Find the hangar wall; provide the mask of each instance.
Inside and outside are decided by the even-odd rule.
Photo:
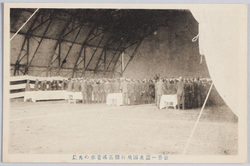
[[[47,67],[50,61],[51,55],[53,55],[57,40],[51,39],[44,39],[36,54],[28,71],[28,75],[37,76],[46,76]],[[67,58],[67,62],[64,64],[63,69],[60,70],[60,76],[67,77],[72,77],[72,70],[76,62],[78,54],[79,54],[81,46],[80,44],[74,44],[71,49]],[[12,76],[14,73],[14,68],[13,64],[15,64],[22,46],[24,39],[24,35],[17,34],[11,42],[10,59],[10,63],[12,64],[10,72]],[[32,58],[34,54],[36,48],[40,39],[40,38],[36,37],[32,37],[30,40],[30,54],[29,63]],[[62,42],[61,51],[61,59],[64,59],[72,43],[66,42]],[[56,76],[58,69],[58,62],[55,59],[57,55],[55,54],[52,61],[55,61],[51,67],[52,67],[51,71],[48,76]],[[98,59],[99,54],[101,53],[102,49],[97,49],[95,56],[91,61],[89,65],[90,70],[94,68]],[[88,63],[94,50],[93,48],[86,48],[86,62]],[[93,76],[93,72],[89,71],[85,71],[86,76]],[[23,58],[20,64],[26,64],[26,58]],[[22,50],[21,57],[22,57],[26,54],[26,50]],[[83,61],[78,66],[79,68],[83,68]],[[82,71],[81,69],[75,73],[81,73]],[[107,72],[107,76],[109,77],[110,73]],[[107,58],[108,61],[111,58]],[[101,77],[98,74],[97,77]],[[11,32],[11,37],[13,34]],[[22,73],[19,74],[22,75]]]
[[[209,74],[204,57],[202,57],[203,61],[200,65],[200,57],[198,45],[198,41],[192,43],[192,38],[198,34],[198,24],[193,17],[191,13],[184,13],[176,17],[172,24],[160,28],[151,35],[146,38],[142,43],[138,50],[138,51],[133,60],[129,65],[123,76],[131,78],[152,78],[156,74],[160,74],[160,76],[168,78],[181,76],[186,77],[209,77]]]

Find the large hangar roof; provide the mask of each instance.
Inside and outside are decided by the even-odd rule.
[[[54,70],[54,75],[60,75],[60,71],[64,69],[72,69],[72,77],[77,76],[80,72],[82,74],[86,71],[93,71],[96,73],[100,72],[104,73],[108,72],[115,73],[121,53],[128,49],[132,49],[130,57],[125,64],[120,74],[126,70],[126,67],[132,59],[141,42],[155,31],[162,26],[168,26],[174,23],[175,19],[180,15],[187,12],[186,10],[155,10],[133,9],[40,9],[18,33],[21,37],[16,37],[22,45],[20,45],[20,50],[12,54],[12,64],[15,76],[19,70],[22,74],[28,74],[31,67],[39,66],[44,68],[49,76],[52,70]],[[11,9],[11,34],[14,35],[30,16],[34,13],[36,9]],[[69,63],[69,58],[73,56],[74,62]],[[43,56],[44,61],[41,63],[39,56]],[[53,43],[48,44],[47,40],[53,40]]]

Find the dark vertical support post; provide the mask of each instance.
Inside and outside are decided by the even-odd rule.
[[[22,44],[22,46],[17,58],[18,63],[21,62],[19,61],[23,50],[24,50],[24,46],[25,46],[27,39],[27,35],[26,37],[25,35],[24,40]]]
[[[98,57],[98,62],[96,64],[94,71],[96,74],[98,67],[99,64],[103,54],[105,50],[105,48],[103,48],[101,53],[100,54],[99,59]]]
[[[19,66],[21,54],[24,48],[27,38],[26,36],[25,36],[22,46],[17,58],[15,66],[14,75],[15,76],[17,72],[19,76],[19,71],[18,71],[20,66],[20,64]]]
[[[104,67],[103,71],[107,70],[106,69],[106,51],[105,49],[104,56]],[[105,75],[105,72],[104,73]]]
[[[61,39],[59,42],[59,46],[58,50],[59,48],[58,53],[58,67],[60,67],[61,61]]]
[[[116,55],[118,51],[116,51],[113,55],[113,56],[108,65],[104,72],[105,75],[110,66],[113,61],[113,60]]]
[[[114,74],[116,67],[116,66],[120,57],[122,57],[122,55],[121,55],[126,49],[126,47],[123,47],[121,51],[120,50],[120,54],[115,63],[114,67],[112,71],[113,71]],[[129,37],[129,38],[124,45],[126,46],[128,43],[130,43],[132,37]],[[122,77],[123,73],[122,70],[121,70],[120,74]],[[122,63],[122,61],[120,62]],[[121,65],[122,68],[122,64]]]
[[[115,57],[118,51],[118,50],[122,44],[123,43],[120,43],[117,50],[116,51],[113,56],[106,69],[105,70],[104,74],[106,74],[106,73],[110,66],[113,61],[113,60]]]
[[[92,27],[92,28],[89,32],[87,36],[83,42],[81,48],[81,52],[80,50],[79,56],[81,56],[82,52],[83,50],[84,52],[84,60],[83,58],[84,64],[82,72],[82,75],[85,75],[86,59],[86,46],[87,42],[89,39],[89,38],[93,32],[97,27],[93,26],[95,27]],[[82,61],[79,62],[79,64],[77,60],[76,63],[76,68]]]
[[[85,47],[81,47],[81,49],[74,65],[74,66],[72,74],[72,79],[74,76],[75,72],[77,68],[77,64],[81,56],[82,52],[84,48]]]
[[[32,30],[32,29],[34,26],[34,25],[39,17],[40,16],[40,12],[38,11],[37,15],[36,15],[34,20],[31,25],[27,31],[27,34],[25,36],[24,42],[23,42],[20,53],[19,53],[17,61],[18,59],[19,61],[21,54],[22,49],[23,51],[24,46],[29,35]]]
[[[31,59],[28,65],[27,66],[26,71],[25,69],[24,75],[28,70],[28,69],[30,66],[33,60],[34,59],[37,52],[39,48],[40,47],[43,40],[45,36],[45,35],[47,32],[51,24],[53,19],[52,19],[54,15],[54,13],[52,13],[50,17],[50,20],[43,34],[42,35],[42,36],[37,47],[36,46],[36,50],[35,50]]]
[[[30,53],[29,49],[30,43],[30,39],[28,35],[27,40],[27,51],[26,49],[27,53],[26,52],[27,60],[27,66],[29,63],[29,51]],[[28,69],[26,65],[26,70],[25,68],[26,74],[28,74]]]
[[[121,56],[122,52],[124,52],[124,50],[121,50],[119,53],[119,54],[115,62],[115,64],[112,71],[114,72],[116,68],[117,62],[118,64],[119,59]]]
[[[41,13],[38,11],[37,15],[35,16],[34,20],[31,24],[28,30],[27,31],[27,35],[26,33],[25,38],[20,51],[16,62],[16,66],[14,71],[14,75],[16,75],[16,71],[18,68],[19,71],[20,64],[20,62],[23,58],[22,57],[20,61],[20,58],[21,54],[24,48],[26,42],[30,42],[28,40],[30,39],[27,39],[31,36],[29,36],[32,30],[32,29],[37,21]],[[27,67],[29,63],[28,62],[29,59],[27,57],[27,62],[25,70],[25,72],[28,68]],[[28,46],[29,48],[29,43],[27,45],[27,50],[29,49]],[[27,51],[26,56],[29,56],[29,52],[28,53]],[[19,72],[18,70],[18,75],[19,73]]]
[[[129,60],[123,70],[121,74],[125,73],[124,72],[128,66],[130,62],[131,62],[135,55],[137,51],[143,40],[143,38],[137,45],[132,55],[131,55]]]
[[[68,59],[67,58],[74,44],[82,29],[83,25],[79,28],[79,29],[75,37],[74,38],[73,42],[72,42],[66,55],[64,59]],[[63,67],[64,63],[63,62],[60,66],[59,70]]]
[[[18,60],[17,60],[14,67],[14,76],[15,76],[18,70],[18,65],[19,67],[18,62]]]
[[[124,52],[122,52],[121,57],[121,77],[123,76],[123,72],[122,74],[123,68],[123,64]]]
[[[103,39],[105,35],[104,33],[100,40],[98,44],[97,45],[97,46],[92,55],[86,67],[85,66],[85,71],[87,69],[93,58],[97,50]]]
[[[98,57],[98,61],[95,67],[94,72],[96,73],[98,69],[98,67],[103,55],[106,50],[106,49],[108,46],[111,40],[111,37],[109,37],[104,46],[101,53],[100,54],[99,59]]]
[[[58,68],[60,68],[61,60],[61,39],[59,39],[58,48]],[[58,70],[58,72],[56,74],[57,76],[60,75],[60,70]]]
[[[86,66],[86,47],[84,47],[84,69]]]
[[[86,62],[86,47],[84,47],[84,58],[83,59],[84,63],[82,72],[82,76],[85,76],[85,72]]]
[[[94,26],[89,32],[87,36],[83,42],[81,46],[81,48],[76,61],[73,69],[72,77],[74,77],[74,74],[77,67],[82,61],[79,63],[78,63],[80,58],[82,54],[82,51],[84,51],[84,65],[83,69],[85,69],[85,65],[86,55],[86,43],[89,38],[93,32],[95,28]]]
[[[54,47],[53,52],[50,57],[49,63],[48,64],[47,71],[46,75],[48,76],[49,69],[51,65],[53,57],[56,51],[57,47],[59,47],[59,56],[60,58],[58,67],[58,71],[57,75],[60,71],[59,69],[60,69],[61,62],[60,64],[61,56],[61,47],[62,37],[61,37],[66,31],[69,25],[72,20],[72,18],[70,18],[70,20],[66,23],[65,24],[61,32],[60,31],[59,40],[58,39]]]

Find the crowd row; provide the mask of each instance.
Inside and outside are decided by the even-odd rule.
[[[81,92],[83,97],[82,103],[89,103],[93,102],[104,103],[106,102],[107,95],[110,93],[123,93],[123,104],[126,105],[144,104],[155,103],[159,107],[160,100],[162,95],[177,94],[178,98],[178,107],[187,108],[193,108],[200,107],[204,100],[208,89],[208,81],[202,82],[199,78],[195,79],[169,79],[157,78],[159,79],[150,80],[146,79],[142,80],[128,79],[97,79],[99,80],[91,79],[75,79],[46,81],[47,80],[42,81],[36,80],[34,85],[34,89],[30,88],[30,82],[28,79],[26,86],[26,91],[34,90],[36,91],[43,90],[41,91],[52,90],[66,90],[70,92]]]
[[[167,94],[177,94],[177,98],[178,108],[179,110],[182,106],[182,109],[191,109],[199,107],[201,107],[205,100],[210,84],[211,83],[205,80],[203,83],[199,78],[185,79],[181,77],[177,80],[179,81],[174,81],[172,82],[168,80],[165,80],[160,78],[155,85],[156,95],[156,105],[159,107],[161,96]]]

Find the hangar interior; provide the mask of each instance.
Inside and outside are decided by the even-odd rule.
[[[10,33],[13,38],[10,43],[10,73],[12,77],[25,76],[79,78],[89,78],[93,79],[108,78],[151,79],[157,74],[165,78],[210,78],[205,57],[200,55],[198,41],[191,41],[198,33],[198,23],[189,10],[117,9],[47,9],[43,8],[38,10],[29,8],[12,8],[10,12]],[[55,153],[61,154],[72,153],[114,153],[175,154],[181,154],[201,108],[177,111],[172,109],[158,110],[153,104],[139,105],[124,107],[109,107],[100,103],[93,105],[68,104],[63,101],[29,102],[19,102],[24,99],[19,98],[11,100],[10,123],[11,127],[9,153],[36,153],[40,154]],[[213,88],[207,102],[212,104],[205,109],[199,127],[186,154],[207,154],[234,155],[238,153],[237,144],[238,120],[236,116],[224,102],[214,87]],[[27,21],[34,12],[36,12],[27,23],[19,30],[22,25]],[[13,93],[19,92],[15,89]],[[74,145],[69,143],[74,141]]]

